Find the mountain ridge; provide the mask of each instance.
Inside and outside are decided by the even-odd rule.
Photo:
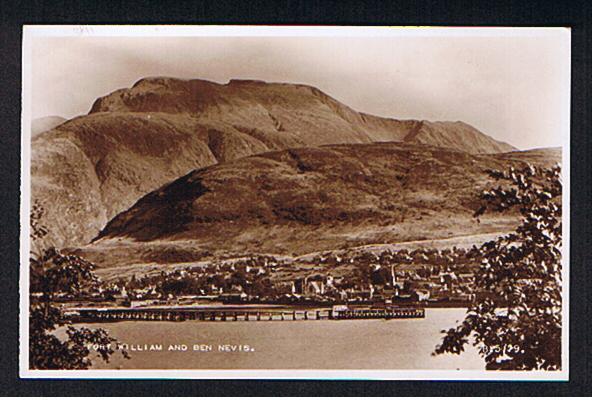
[[[212,118],[239,125],[245,121],[239,116],[235,118],[229,108],[239,108],[246,102],[257,105],[259,109],[247,116],[251,121],[255,117],[261,126],[278,131],[278,118],[274,114],[274,108],[278,109],[285,122],[279,121],[284,131],[290,131],[289,126],[293,120],[282,111],[282,105],[288,104],[291,113],[316,106],[315,113],[324,107],[348,124],[355,125],[360,131],[348,129],[334,120],[327,126],[321,126],[330,130],[336,127],[340,128],[341,142],[352,143],[362,143],[380,141],[402,141],[409,132],[420,125],[420,130],[425,127],[430,131],[455,130],[473,135],[484,135],[488,139],[479,143],[471,143],[472,147],[464,146],[462,140],[452,141],[440,140],[441,144],[474,153],[491,153],[518,150],[512,146],[485,135],[473,127],[460,121],[444,121],[434,122],[410,119],[403,120],[387,117],[381,117],[356,111],[315,87],[303,84],[283,83],[232,79],[225,84],[198,79],[187,80],[165,77],[155,77],[138,80],[131,88],[117,90],[96,100],[89,113],[118,111],[145,112],[184,113],[199,115],[203,118]],[[307,137],[306,143],[315,145],[340,143],[335,136],[325,141]],[[431,144],[426,136],[421,143]],[[316,104],[312,99],[319,100]]]

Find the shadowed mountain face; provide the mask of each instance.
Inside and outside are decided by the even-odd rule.
[[[248,157],[194,171],[147,195],[108,224],[95,242],[84,250],[84,255],[105,266],[116,266],[119,261],[109,258],[108,253],[122,251],[126,263],[158,261],[149,254],[164,253],[153,249],[160,248],[182,256],[159,261],[165,262],[198,260],[202,251],[219,255],[252,252],[282,254],[303,253],[376,243],[392,243],[509,231],[519,222],[516,215],[487,215],[479,222],[471,216],[478,206],[478,196],[481,190],[494,184],[484,170],[523,166],[525,162],[548,167],[560,160],[560,150],[554,149],[487,155],[475,155],[447,149],[401,143],[379,143],[356,145],[336,145],[285,150]]]
[[[32,198],[43,205],[46,211],[41,222],[49,228],[50,234],[34,246],[71,246],[87,243],[114,217],[134,204],[141,196],[193,170],[255,154],[291,148],[298,148],[331,144],[358,144],[387,141],[428,144],[460,150],[470,153],[495,153],[513,150],[511,146],[494,140],[462,122],[437,122],[387,119],[356,112],[316,89],[305,85],[267,83],[255,81],[232,81],[224,85],[198,80],[189,81],[167,78],[142,79],[131,88],[119,90],[96,101],[88,115],[75,118],[34,137],[32,141]]]

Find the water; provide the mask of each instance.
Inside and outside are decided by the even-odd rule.
[[[198,321],[172,322],[140,321],[103,324],[85,324],[91,328],[101,327],[106,329],[121,342],[131,346],[162,345],[162,351],[128,351],[132,359],[126,360],[120,355],[114,356],[108,365],[96,358],[92,368],[105,369],[413,369],[484,370],[484,363],[473,346],[467,346],[463,355],[430,355],[442,337],[441,330],[452,327],[464,316],[464,309],[426,309],[426,317],[422,319],[319,321],[204,322]],[[219,352],[219,345],[231,345],[237,351],[242,344],[242,351]],[[212,345],[212,351],[193,351],[193,345]],[[180,349],[187,345],[186,352]]]

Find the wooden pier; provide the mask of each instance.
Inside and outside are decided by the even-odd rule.
[[[322,320],[333,319],[333,313],[332,309],[312,310],[289,310],[285,309],[275,310],[236,310],[214,309],[187,309],[165,308],[102,308],[93,309],[88,308],[84,309],[72,309],[67,312],[69,318],[75,322],[101,322],[136,321],[187,321],[191,320],[204,321],[287,321],[310,320]]]
[[[425,312],[423,308],[388,308],[383,309],[361,308],[355,308],[343,310],[335,310],[328,308],[301,309],[293,308],[263,308],[251,307],[247,308],[203,307],[161,307],[143,308],[80,308],[67,310],[66,315],[74,322],[109,322],[132,321],[221,321],[289,321],[367,319],[390,319],[413,318],[425,318]]]
[[[351,309],[335,312],[333,316],[334,319],[395,319],[418,318],[425,318],[425,310],[422,308],[390,308],[388,309]]]

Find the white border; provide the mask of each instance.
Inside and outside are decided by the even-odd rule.
[[[568,28],[483,28],[387,27],[269,26],[257,26],[121,25],[71,25],[67,26],[27,25],[23,27],[22,70],[21,196],[20,277],[20,342],[19,373],[21,378],[116,379],[142,378],[151,379],[357,379],[380,380],[453,380],[512,381],[569,381],[569,281],[570,149],[570,107],[571,33]],[[563,294],[562,371],[526,371],[522,372],[496,371],[418,370],[207,370],[101,370],[63,371],[29,370],[28,362],[29,297],[28,293],[30,244],[29,240],[30,190],[31,70],[32,61],[31,42],[33,37],[114,37],[118,36],[135,37],[227,37],[231,36],[270,37],[423,37],[433,36],[459,37],[469,35],[475,37],[508,36],[562,36],[565,42],[560,57],[565,60],[563,64],[562,129],[563,146],[562,163],[563,195]]]
[[[36,370],[21,371],[20,378],[99,379],[132,379],[136,378],[155,379],[304,379],[327,380],[361,379],[368,380],[429,380],[436,381],[443,380],[464,381],[468,380],[485,381],[566,381],[567,377],[564,371],[526,371],[522,372],[506,371],[469,371],[447,370],[320,370],[272,370],[268,369],[254,370],[174,370],[170,369],[164,370],[128,370],[76,370],[58,371]]]

